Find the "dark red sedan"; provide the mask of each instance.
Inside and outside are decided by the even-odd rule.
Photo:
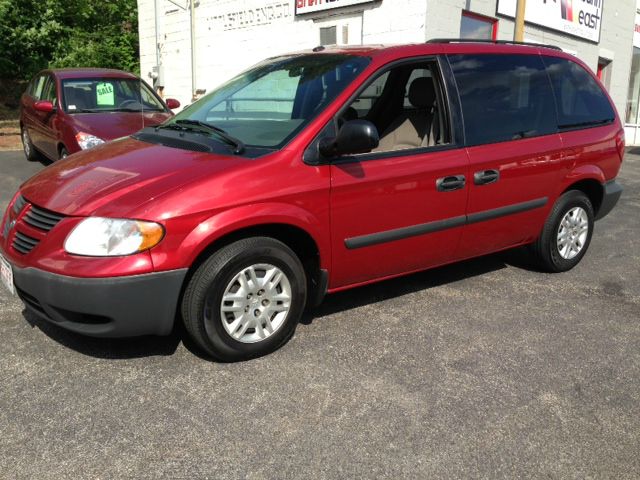
[[[65,69],[45,70],[37,74],[29,84],[21,99],[20,123],[23,146],[27,159],[36,160],[43,156],[53,161],[79,151],[91,148],[107,141],[129,135],[145,127],[158,125],[173,115],[171,110],[180,106],[178,100],[168,99],[165,103],[145,82],[135,75],[119,70],[88,68],[84,69]]]

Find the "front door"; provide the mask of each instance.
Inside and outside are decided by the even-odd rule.
[[[370,120],[380,132],[380,147],[371,153],[339,159],[331,165],[332,274],[329,288],[337,288],[427,268],[448,262],[453,257],[464,226],[468,187],[465,181],[468,165],[465,151],[452,143],[448,125],[440,120],[448,118],[443,107],[444,92],[435,60],[405,64],[379,72],[353,103],[342,111],[338,123],[356,119]]]

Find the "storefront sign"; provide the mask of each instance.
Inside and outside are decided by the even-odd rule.
[[[280,3],[272,3],[252,8],[248,8],[221,13],[207,18],[207,22],[212,22],[216,29],[225,31],[246,28],[263,25],[268,25],[290,16],[291,12],[289,2],[284,2]]]
[[[595,42],[599,42],[604,0],[526,0],[525,21]],[[499,0],[498,7],[498,14],[514,18],[515,16],[517,0]]]
[[[296,15],[332,9],[347,6],[366,3],[371,3],[375,0],[296,0]]]

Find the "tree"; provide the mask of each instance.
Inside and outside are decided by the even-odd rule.
[[[0,0],[0,78],[27,79],[41,69],[49,67],[96,67],[117,68],[138,73],[139,68],[136,0]]]

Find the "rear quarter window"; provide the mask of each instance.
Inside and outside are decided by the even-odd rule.
[[[553,93],[542,59],[537,55],[505,55],[480,54],[476,55],[452,55],[448,57],[458,89],[462,108],[466,141],[467,145],[475,145],[502,142],[549,134],[557,132],[557,121]]]
[[[552,83],[556,99],[558,114],[558,124],[560,129],[569,129],[585,126],[605,124],[614,121],[615,115],[613,108],[603,91],[594,78],[580,65],[570,60],[554,57],[542,57]]]

